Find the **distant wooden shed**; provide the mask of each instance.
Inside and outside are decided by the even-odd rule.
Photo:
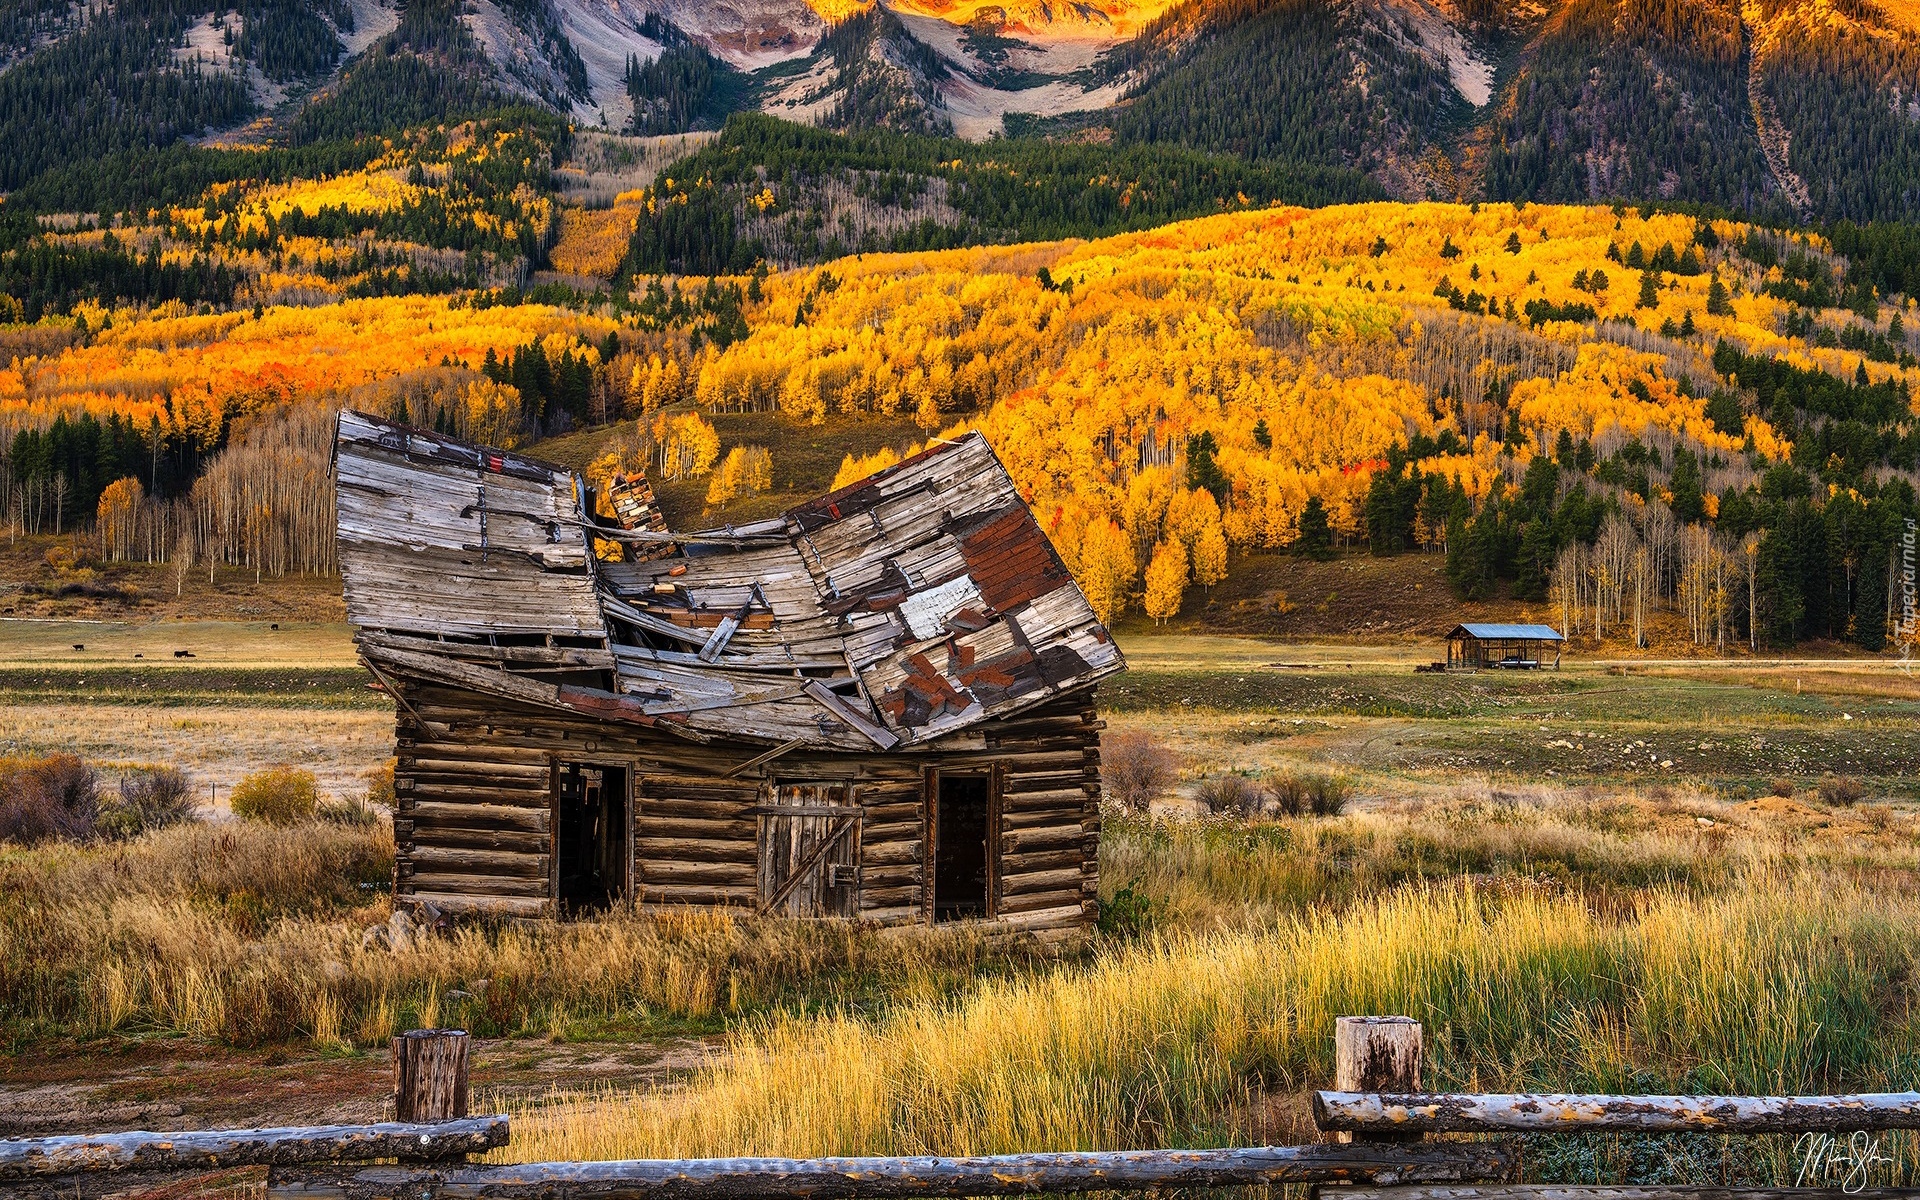
[[[600,520],[584,481],[564,468],[350,412],[341,415],[336,444],[339,545],[348,609],[363,662],[396,700],[396,900],[493,915],[546,918],[621,905],[684,905],[895,923],[976,919],[1036,931],[1074,931],[1095,921],[1098,875],[1100,730],[1093,688],[1125,663],[983,437],[968,434],[770,520],[698,533],[672,533],[633,495],[612,498],[622,521]],[[595,539],[624,545],[624,562],[599,561]]]
[[[1466,623],[1458,625],[1447,635],[1448,669],[1538,669],[1546,665],[1545,654],[1550,648],[1552,655],[1551,668],[1558,670],[1564,637],[1550,626],[1535,624]]]

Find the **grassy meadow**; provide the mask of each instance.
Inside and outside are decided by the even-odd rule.
[[[1167,756],[1172,778],[1146,812],[1110,812],[1102,834],[1103,929],[1091,946],[1062,957],[966,931],[885,930],[686,915],[654,920],[621,915],[564,925],[464,926],[391,949],[366,934],[388,918],[392,841],[384,823],[201,821],[118,842],[0,848],[0,1032],[15,1072],[43,1058],[169,1045],[184,1052],[376,1059],[395,1030],[444,1023],[517,1046],[634,1046],[695,1037],[709,1050],[664,1078],[483,1095],[517,1118],[503,1161],[697,1154],[959,1152],[1312,1140],[1305,1093],[1328,1082],[1334,1016],[1405,1012],[1427,1025],[1429,1086],[1477,1089],[1772,1092],[1908,1089],[1920,1072],[1920,1016],[1911,993],[1920,944],[1920,821],[1915,679],[1872,663],[1582,664],[1554,675],[1415,676],[1430,647],[1123,636],[1134,670],[1103,692],[1110,734],[1146,739]],[[66,664],[43,629],[44,652],[0,672],[0,741],[9,755],[55,744],[60,726],[84,722],[89,755],[102,765],[175,761],[191,774],[307,755],[327,792],[350,797],[386,751],[390,715],[338,659],[338,631],[298,631],[304,658],[276,667],[247,630],[189,661]],[[1566,1180],[1792,1182],[1797,1158],[1784,1139],[1567,1139],[1545,1142],[1527,1161],[1533,1177]],[[1316,817],[1206,812],[1219,779],[1307,771],[1338,775],[1350,795],[1342,811]],[[1893,1140],[1875,1183],[1920,1180],[1920,1152]],[[227,721],[207,747],[171,719],[216,711]]]

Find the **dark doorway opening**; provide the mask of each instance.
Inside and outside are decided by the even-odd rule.
[[[987,775],[942,775],[938,778],[937,821],[933,878],[934,920],[947,921],[988,916],[989,863],[988,844],[991,793],[990,780]]]
[[[623,767],[564,763],[559,766],[557,867],[560,909],[563,916],[603,910],[626,898],[628,860],[626,771]]]

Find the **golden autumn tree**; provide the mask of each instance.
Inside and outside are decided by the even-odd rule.
[[[892,448],[884,447],[870,455],[856,455],[850,452],[845,456],[830,485],[830,490],[836,490],[901,462],[902,456]]]
[[[1191,551],[1191,573],[1194,581],[1208,589],[1227,578],[1228,548],[1220,523],[1216,521],[1203,527],[1193,544]]]
[[[1188,567],[1186,550],[1178,540],[1169,539],[1156,545],[1145,575],[1145,593],[1144,604],[1147,614],[1160,624],[1179,612],[1187,582]]]
[[[737,446],[731,449],[711,475],[704,502],[709,509],[722,509],[739,495],[741,488],[743,457],[742,448]]]
[[[135,477],[123,477],[108,485],[101,493],[96,512],[96,530],[100,539],[103,556],[112,561],[124,561],[132,557],[140,511],[145,497],[144,487]]]
[[[706,503],[709,508],[723,508],[733,500],[741,496],[757,494],[770,490],[772,486],[772,453],[764,446],[746,445],[732,447],[714,471],[706,496]]]
[[[1087,527],[1080,544],[1080,583],[1097,617],[1109,625],[1123,615],[1138,569],[1130,540],[1120,526],[1105,517],[1096,517]]]
[[[660,478],[667,481],[703,475],[712,468],[719,456],[719,437],[712,424],[698,413],[662,414],[655,417],[652,427]]]
[[[743,491],[756,494],[770,491],[773,486],[773,463],[771,451],[764,446],[750,445],[738,448],[742,454],[740,487]]]

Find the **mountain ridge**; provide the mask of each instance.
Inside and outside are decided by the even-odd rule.
[[[1620,199],[1704,204],[1788,221],[1920,218],[1920,14],[1897,0],[1543,0],[1506,6],[1491,0],[1019,0],[420,0],[243,0],[132,0],[87,14],[22,0],[0,27],[0,123],[16,148],[0,161],[0,188],[12,189],[61,162],[184,137],[219,146],[378,131],[491,104],[533,103],[580,127],[653,134],[717,128],[732,111],[757,111],[846,133],[880,128],[971,139],[1027,134],[1127,145],[1168,145],[1290,167],[1361,170],[1397,199],[1580,201]],[[355,76],[378,76],[392,95],[385,106],[367,87],[343,110]]]

